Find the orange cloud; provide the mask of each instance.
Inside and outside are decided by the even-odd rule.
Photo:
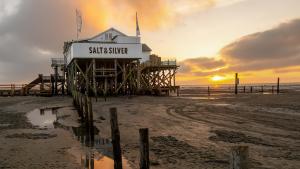
[[[113,23],[120,23],[117,25],[126,25],[131,28],[135,25],[135,13],[138,12],[140,25],[144,30],[153,30],[172,25],[179,22],[184,16],[193,12],[196,12],[210,8],[216,5],[219,0],[154,0],[79,0],[76,5],[82,12],[84,20],[84,26],[89,29],[96,29],[101,30],[108,27]]]

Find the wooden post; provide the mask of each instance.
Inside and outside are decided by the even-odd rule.
[[[10,95],[13,96],[13,84],[10,85],[11,87]]]
[[[149,141],[148,128],[141,128],[140,130],[139,128],[140,140],[140,169],[149,169],[150,164],[149,163]]]
[[[88,112],[89,116],[88,119],[89,117],[89,122],[92,123],[93,121],[93,116],[92,105],[92,101],[90,97],[87,97],[87,99],[88,105],[87,103],[88,107]]]
[[[244,86],[243,91],[245,94],[246,92],[246,86]]]
[[[247,169],[249,168],[248,159],[249,155],[248,146],[236,146],[231,148],[230,161],[230,169]]]
[[[64,77],[61,82],[62,94],[63,96],[65,93],[65,82]]]
[[[94,58],[92,62],[94,63],[92,63],[93,65],[92,71],[93,75],[93,79],[92,77],[93,81],[93,88],[96,101],[97,101],[97,94],[96,79],[96,62]]]
[[[85,121],[88,122],[89,120],[89,113],[88,100],[88,96],[87,93],[84,97],[84,113]]]
[[[107,92],[107,77],[105,77],[104,86],[104,98],[106,102]]]
[[[54,85],[55,84],[54,80],[55,82],[54,75],[51,75],[51,87],[52,95],[55,95],[55,91],[54,93],[55,88]]]
[[[210,96],[210,87],[208,85],[208,96]]]
[[[238,94],[238,86],[239,82],[238,73],[236,73],[235,76],[235,94]]]
[[[55,82],[54,83],[54,87],[55,85],[54,90],[55,91],[54,94],[57,95],[58,95],[58,66],[55,66],[54,69],[55,72],[54,77]]]
[[[252,94],[253,90],[253,86],[250,87],[250,91]]]
[[[272,93],[274,93],[274,86],[272,86]]]
[[[114,71],[115,69],[114,74],[115,74],[114,77],[115,75],[114,80],[114,93],[117,94],[118,83],[117,78],[118,80],[117,76],[118,78],[118,71],[117,73],[118,68],[117,65],[117,61],[115,58],[114,63]]]
[[[277,83],[277,94],[281,93],[280,92],[279,86],[280,82],[280,78],[278,76]]]
[[[264,86],[262,84],[261,88],[263,94],[264,92]]]
[[[113,148],[114,167],[114,169],[122,169],[122,157],[120,143],[120,134],[118,125],[117,110],[116,108],[110,108],[110,117],[111,129],[111,133]]]

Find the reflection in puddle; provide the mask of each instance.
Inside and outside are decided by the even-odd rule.
[[[86,152],[81,154],[81,165],[83,169],[113,169],[114,167],[113,154],[113,150],[111,140],[106,138],[102,138],[99,134],[99,130],[92,124],[94,123],[85,123],[87,122],[83,123],[78,127],[72,127],[72,130],[78,141],[84,146],[85,151]],[[129,169],[131,168],[128,163],[126,159],[123,158],[123,169]]]
[[[113,147],[110,139],[100,137],[99,131],[93,124],[93,122],[82,122],[79,127],[73,127],[63,125],[62,121],[58,120],[57,112],[58,108],[48,108],[46,109],[35,109],[26,115],[29,121],[35,126],[42,128],[59,128],[67,130],[73,133],[76,138],[81,144],[83,150],[77,153],[82,155],[76,158],[81,161],[81,168],[86,169],[114,169],[113,152]],[[123,169],[131,169],[131,168],[127,160],[123,157]]]
[[[57,109],[53,108],[48,108],[50,109],[34,109],[34,110],[30,112],[26,115],[29,121],[35,126],[37,126],[41,128],[54,128],[53,121],[54,123],[57,119]]]
[[[82,169],[114,169],[114,163],[113,159],[106,156],[104,156],[96,152],[90,152],[92,151],[88,152],[84,155],[81,155],[81,165]],[[123,158],[122,162],[123,166],[123,169],[130,169],[130,167],[125,159]]]
[[[263,95],[268,95],[273,94],[275,93],[267,92],[263,92]]]

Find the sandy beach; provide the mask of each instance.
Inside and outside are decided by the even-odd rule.
[[[213,168],[224,169],[229,167],[229,155],[230,147],[237,145],[245,145],[249,146],[250,163],[252,168],[267,169],[295,169],[300,168],[300,93],[266,94],[240,94],[236,96],[231,94],[206,96],[207,95],[197,95],[190,91],[179,97],[156,97],[152,96],[112,97],[108,98],[106,102],[100,97],[97,102],[93,99],[94,124],[97,129],[97,135],[108,148],[93,150],[93,165],[95,169],[105,166],[102,160],[107,158],[105,165],[110,165],[104,168],[111,168],[110,150],[110,131],[109,108],[117,106],[119,124],[121,135],[121,145],[125,164],[125,168],[139,168],[139,128],[149,128],[150,140],[150,153],[151,169],[182,169]],[[83,157],[88,157],[89,148],[79,141],[75,131],[80,126],[77,113],[73,106],[71,97],[0,97],[0,168],[36,168],[40,169],[61,168],[83,168],[87,165]],[[37,125],[38,119],[31,119],[29,113],[45,107],[51,108],[55,123],[51,122],[46,126]],[[41,116],[48,118],[47,108],[44,112],[37,113]]]

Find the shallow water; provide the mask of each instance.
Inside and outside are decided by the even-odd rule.
[[[100,133],[98,129],[91,123],[82,122],[79,127],[70,126],[64,126],[58,122],[58,117],[57,108],[48,108],[46,109],[35,109],[27,113],[26,115],[30,123],[41,128],[53,129],[54,128],[61,128],[66,129],[72,133],[78,142],[79,141],[83,149],[75,153],[80,155],[78,161],[80,161],[82,169],[114,169],[113,151],[112,144],[110,139],[101,137],[99,133]],[[123,169],[131,169],[131,168],[128,162],[125,158],[122,158],[123,165]]]
[[[54,123],[57,119],[57,109],[51,108],[47,109],[34,109],[34,110],[30,112],[26,115],[30,123],[31,123],[35,126],[37,126],[41,128],[54,128],[53,121]]]
[[[85,149],[85,150],[86,151],[81,153],[81,159],[80,159],[82,167],[85,169],[113,169],[114,167],[113,154],[113,147],[110,139],[104,138],[100,136],[99,131],[93,124],[86,123],[82,123],[79,127],[72,127],[72,130],[77,139]],[[123,165],[123,169],[131,169],[130,165],[129,165],[127,160],[124,157],[122,160]]]

